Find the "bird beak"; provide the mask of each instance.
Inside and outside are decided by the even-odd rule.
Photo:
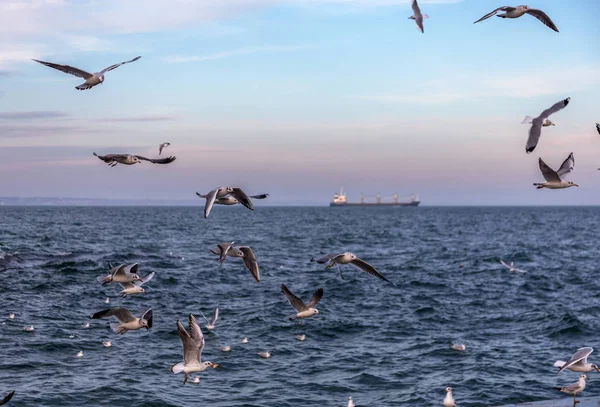
[[[599,374],[600,372],[600,368],[599,367],[595,367],[595,369]]]
[[[579,187],[579,185],[578,184],[574,184],[574,186]]]
[[[213,363],[212,368],[215,369],[221,365],[217,364],[214,364]]]

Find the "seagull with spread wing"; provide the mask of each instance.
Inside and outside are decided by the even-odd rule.
[[[222,264],[226,259],[228,257],[235,257],[242,258],[244,264],[256,281],[260,283],[260,272],[256,257],[252,249],[248,246],[233,247],[233,242],[225,242],[217,245],[216,249],[210,249],[211,253],[219,256],[219,260]]]
[[[538,9],[529,8],[526,4],[514,7],[508,6],[502,6],[487,14],[478,20],[473,23],[477,23],[484,20],[496,15],[501,18],[508,18],[513,19],[518,18],[526,14],[533,16],[545,25],[550,28],[556,32],[560,32],[556,26],[547,14],[542,11]],[[496,14],[499,12],[505,12],[502,14]]]
[[[413,0],[412,4],[411,6],[413,11],[413,15],[408,18],[414,20],[417,26],[417,27],[421,33],[424,33],[423,21],[424,17],[425,19],[430,17],[426,14],[422,14],[418,4],[417,0]]]
[[[562,180],[561,177],[571,172],[574,168],[574,156],[572,152],[557,171],[555,171],[551,168],[539,157],[539,167],[546,182],[542,183],[534,183],[533,185],[540,189],[544,188],[553,189],[562,189],[575,186],[579,187],[579,185],[574,183],[571,181]]]
[[[216,248],[211,248],[210,251],[212,253],[219,256],[218,261],[222,263],[225,261],[228,255],[232,257],[241,257],[241,255],[238,256],[235,250],[232,250],[234,242],[225,242],[217,245]]]
[[[371,265],[357,257],[354,253],[346,252],[344,253],[337,253],[329,254],[317,259],[311,259],[311,261],[315,261],[320,264],[327,264],[326,269],[328,269],[337,265],[342,279],[343,277],[340,265],[349,264],[371,275],[395,285],[395,284],[390,281],[382,275]]]
[[[77,68],[68,65],[64,65],[47,62],[34,59],[32,60],[44,65],[75,76],[85,79],[84,83],[75,88],[79,90],[86,90],[104,82],[104,76],[106,72],[113,70],[124,64],[130,63],[139,60],[142,56],[137,56],[131,60],[112,65],[99,72],[92,74]]]
[[[183,347],[183,361],[171,366],[170,371],[175,374],[180,373],[184,373],[184,385],[187,381],[189,373],[203,372],[211,367],[214,368],[218,367],[218,364],[213,364],[211,361],[201,362],[201,356],[205,343],[204,337],[197,321],[193,314],[189,314],[188,318],[189,328],[189,333],[178,319],[177,321],[177,328]]]
[[[253,210],[253,206],[250,199],[266,199],[270,194],[263,194],[247,196],[241,189],[237,188],[225,187],[227,188],[218,188],[221,189],[226,189],[239,190],[228,193],[218,192],[219,196],[216,197],[210,205],[208,212],[209,214],[214,204],[229,206],[232,205],[241,204]],[[210,195],[216,190],[214,190],[205,195],[196,191],[196,195],[201,198],[207,199],[206,205],[209,205],[209,199],[213,199]],[[205,207],[205,217],[208,217],[207,212],[206,206]],[[240,195],[240,191],[245,195],[242,196]]]
[[[139,155],[125,154],[108,154],[103,156],[99,155],[94,152],[93,155],[97,157],[106,163],[111,167],[115,167],[118,163],[126,165],[131,165],[139,163],[143,161],[147,161],[156,164],[168,164],[173,162],[176,158],[175,156],[171,156],[164,158],[154,159],[150,159]]]
[[[597,365],[589,363],[587,359],[589,355],[593,352],[593,347],[584,347],[577,350],[569,360],[565,362],[566,361],[558,360],[553,365],[559,369],[557,374],[567,369],[576,372],[591,372],[595,370],[600,373],[600,369]]]
[[[542,127],[546,127],[554,124],[548,120],[549,116],[565,108],[569,103],[570,97],[567,98],[556,103],[551,107],[543,111],[538,117],[531,120],[531,125],[528,138],[526,145],[526,153],[531,153],[536,147],[539,141],[541,135],[541,131]]]
[[[141,280],[138,274],[138,263],[133,264],[122,264],[118,266],[114,267],[110,264],[109,265],[110,270],[107,275],[104,275],[97,278],[97,281],[106,284],[113,282],[122,283],[126,283],[135,282]]]
[[[202,312],[201,313],[206,322],[205,328],[206,326],[207,330],[211,331],[215,329],[215,325],[219,315],[219,308],[216,308],[214,312],[212,320],[210,321],[206,318]]]
[[[501,258],[500,263],[504,266],[511,272],[517,272],[526,273],[526,271],[514,267],[514,262],[511,262],[510,265],[506,263],[505,263]]]
[[[166,147],[170,146],[170,143],[168,142],[164,142],[159,145],[159,155],[161,155],[163,149]]]
[[[292,293],[286,286],[284,283],[281,287],[283,295],[285,296],[290,304],[297,312],[297,313],[289,318],[289,320],[302,319],[311,317],[319,313],[319,312],[315,307],[323,297],[323,289],[321,288],[315,291],[315,292],[307,304],[306,304]]]
[[[123,289],[120,293],[122,297],[126,297],[127,295],[131,295],[139,293],[145,293],[146,291],[141,286],[152,279],[156,272],[151,272],[151,273],[137,281],[133,282],[126,282],[120,283]]]
[[[89,318],[94,319],[106,318],[113,316],[120,322],[118,323],[111,323],[110,326],[113,331],[118,334],[123,334],[130,330],[138,330],[145,327],[148,331],[152,326],[152,309],[149,309],[142,314],[139,318],[134,316],[129,310],[119,307],[115,307],[97,312],[89,316]]]

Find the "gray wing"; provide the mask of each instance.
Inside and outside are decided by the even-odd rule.
[[[502,260],[500,260],[500,263],[506,267],[506,268],[510,269],[513,268]]]
[[[244,193],[242,189],[238,188],[233,188],[233,192],[230,195],[237,199],[241,204],[251,210],[255,210],[252,203],[248,196]]]
[[[585,363],[587,361],[587,357],[593,352],[593,347],[584,347],[577,350],[569,360],[559,369],[558,373],[559,373],[576,364],[582,361]]]
[[[148,282],[155,276],[155,272],[151,272],[151,273],[144,277],[140,280],[135,282],[135,285],[139,287],[140,286],[141,286],[147,282]]]
[[[419,16],[415,18],[415,22],[418,28],[421,33],[424,33],[423,18],[422,16]]]
[[[527,9],[526,13],[536,18],[540,21],[545,25],[550,28],[556,32],[560,32],[556,26],[546,13],[540,10],[536,9]]]
[[[200,354],[199,350],[195,341],[185,329],[179,320],[177,320],[177,327],[180,338],[182,342],[183,348],[183,354],[184,364],[194,364],[199,362],[199,358]]]
[[[547,118],[551,115],[563,109],[568,105],[570,101],[570,97],[567,97],[567,98],[556,103],[554,105],[547,109],[543,111],[537,119],[541,119],[542,124],[544,120],[545,119]]]
[[[539,159],[539,165],[540,171],[541,171],[544,178],[549,182],[560,182],[561,180],[558,174],[553,170],[540,158]]]
[[[371,275],[388,282],[393,283],[386,278],[377,271],[373,266],[362,260],[358,258],[354,259],[350,263],[361,270],[366,272]]]
[[[500,11],[511,11],[516,9],[514,7],[504,6],[502,7],[500,7],[489,13],[483,16],[483,17],[473,23],[477,23],[479,22],[487,19],[493,16],[499,12]]]
[[[4,405],[5,404],[11,400],[15,393],[15,391],[11,391],[0,401],[0,405]]]
[[[152,309],[149,309],[143,313],[140,318],[146,320],[148,325],[148,328],[152,328],[153,316],[153,314]]]
[[[212,319],[210,323],[210,325],[215,325],[216,322],[218,318],[219,314],[219,308],[216,308]]]
[[[561,391],[565,391],[565,390],[569,392],[573,392],[579,389],[580,389],[579,382],[577,382],[572,384],[571,384],[562,388]]]
[[[125,323],[130,322],[137,319],[132,315],[130,311],[124,308],[118,307],[114,307],[109,309],[108,309],[97,312],[88,317],[92,319],[97,319],[104,318],[112,316],[116,317],[121,323]]]
[[[526,153],[531,153],[536,147],[539,141],[541,134],[542,125],[544,120],[543,118],[535,118],[532,122],[529,132],[529,134],[526,145]]]
[[[417,2],[417,0],[413,0],[411,7],[413,11],[415,17],[421,15],[421,12]]]
[[[176,160],[176,156],[171,156],[164,158],[150,159],[142,156],[136,155],[134,156],[140,160],[148,161],[154,164],[168,164]]]
[[[598,133],[600,134],[600,123],[596,123],[596,128]]]
[[[260,282],[260,276],[259,267],[255,255],[250,247],[244,246],[238,248],[243,254],[243,260],[245,265],[257,282]]]
[[[323,289],[321,288],[317,289],[309,301],[306,305],[309,308],[311,308],[317,305],[322,298],[324,293]]]
[[[124,64],[125,64],[137,61],[138,60],[142,57],[141,56],[137,56],[131,60],[127,61],[112,65],[102,70],[100,73],[103,74],[116,68]]]
[[[138,263],[135,263],[125,267],[125,273],[133,274],[137,274],[138,273],[139,265]]]
[[[128,266],[127,264],[123,264],[112,270],[114,270],[112,276],[114,277],[118,275],[125,275],[129,272],[127,270]]]
[[[282,292],[287,299],[291,306],[299,312],[306,311],[308,308],[305,304],[288,289],[285,285],[286,284],[282,284]]]
[[[326,254],[326,255],[316,259],[312,259],[312,261],[315,261],[320,264],[324,264],[328,263],[335,258],[340,256],[344,254],[342,253],[334,253],[330,254]]]
[[[199,325],[194,315],[190,313],[188,317],[188,320],[190,332],[189,333],[194,342],[199,354],[198,357],[201,354],[205,343],[203,334]]]
[[[56,64],[33,59],[33,61],[37,62],[49,67],[56,69],[65,73],[69,74],[85,79],[92,77],[94,75],[87,72],[71,66],[67,65]]]
[[[255,199],[265,199],[270,195],[268,194],[262,194],[258,195],[248,196],[248,198]]]
[[[559,177],[561,177],[566,174],[567,174],[572,171],[573,171],[575,162],[573,153],[571,152],[567,159],[563,162],[560,168],[558,169],[557,173]]]
[[[228,251],[233,247],[234,242],[226,242],[224,243],[218,244],[217,247],[219,251],[218,253],[212,250],[211,251],[215,254],[219,255],[220,256],[218,260],[221,262],[225,261],[227,256]]]
[[[101,160],[107,163],[111,163],[117,159],[123,159],[123,160],[127,158],[127,155],[123,154],[109,154],[102,156],[99,155],[94,152],[93,151],[93,155],[97,157]]]
[[[204,218],[208,218],[216,199],[217,193],[219,189],[215,189],[211,191],[205,196],[206,200],[204,211]]]

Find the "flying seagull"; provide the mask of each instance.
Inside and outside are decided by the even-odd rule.
[[[137,163],[141,163],[141,161],[148,161],[154,164],[168,164],[176,160],[176,156],[171,156],[164,158],[154,159],[150,159],[139,155],[123,154],[109,154],[102,156],[95,153],[92,154],[112,167],[116,166],[118,163],[126,165],[132,165]]]
[[[123,334],[130,330],[138,330],[145,327],[148,331],[152,326],[152,309],[149,309],[142,314],[140,318],[134,317],[129,310],[119,307],[114,307],[109,309],[103,310],[93,314],[88,318],[95,319],[104,318],[113,316],[121,323],[111,323],[110,326],[113,331],[118,334]]]
[[[163,148],[168,147],[166,146],[170,146],[170,143],[168,142],[164,142],[159,145],[159,155],[161,155]]]
[[[560,391],[568,394],[572,394],[574,397],[574,405],[578,403],[576,399],[576,395],[584,390],[586,386],[586,380],[589,378],[584,374],[580,374],[578,382],[572,384],[561,388],[556,389]]]
[[[424,18],[428,18],[430,17],[426,14],[422,14],[418,4],[417,0],[413,0],[412,5],[413,15],[408,18],[414,20],[417,26],[421,33],[424,33],[423,20]]]
[[[523,124],[533,124],[533,122],[535,118],[531,116],[526,116],[524,120],[520,123]],[[547,118],[543,120],[542,127],[556,126],[555,125],[555,123],[554,123]]]
[[[593,347],[584,347],[577,350],[569,360],[565,362],[566,361],[558,360],[553,365],[559,369],[557,374],[567,369],[576,372],[590,372],[595,370],[600,373],[600,368],[594,364],[588,363],[587,358],[593,351]]]
[[[506,6],[500,7],[489,13],[473,23],[477,23],[487,19],[495,15],[501,18],[508,18],[513,19],[518,18],[524,15],[524,14],[528,14],[536,18],[544,24],[553,30],[559,32],[558,28],[556,26],[548,16],[543,11],[536,9],[530,8],[526,5],[522,5],[514,7]],[[496,14],[499,12],[504,12],[504,14]]]
[[[510,265],[506,263],[505,263],[501,258],[500,263],[508,269],[509,269],[510,272],[517,272],[526,273],[526,271],[514,267],[514,262],[511,262]]]
[[[598,133],[600,134],[600,123],[596,123],[596,128]]]
[[[197,192],[196,193],[199,197],[207,199],[206,200],[204,212],[204,217],[207,219],[211,211],[214,203],[220,198],[224,198],[230,196],[236,199],[240,203],[249,209],[254,210],[253,204],[248,196],[240,188],[234,187],[220,187],[211,191],[207,194],[203,195]]]
[[[225,243],[218,244],[215,249],[211,248],[210,251],[212,253],[219,256],[218,262],[224,262],[231,250],[231,253],[232,257],[240,257],[242,256],[237,256],[234,254],[233,247],[234,242],[223,242]]]
[[[201,354],[205,344],[204,337],[196,319],[192,314],[189,314],[188,320],[189,322],[189,333],[178,319],[177,321],[177,328],[183,347],[183,361],[171,366],[170,371],[175,374],[184,372],[184,385],[187,381],[188,377],[188,373],[202,372],[211,367],[215,368],[219,366],[209,361],[205,362],[201,362]]]
[[[575,186],[579,187],[579,185],[574,183],[571,181],[562,180],[561,177],[571,172],[574,168],[574,157],[572,151],[567,159],[562,164],[558,171],[553,170],[539,157],[539,166],[543,176],[547,182],[543,183],[534,183],[533,185],[537,187],[537,189],[545,188],[552,189],[561,189]]]
[[[453,391],[452,387],[445,387],[446,395],[443,401],[443,406],[446,407],[456,407],[455,401],[453,397],[452,391]]]
[[[315,261],[320,264],[324,264],[327,263],[326,269],[333,267],[337,264],[340,272],[340,276],[343,278],[340,265],[350,264],[371,275],[395,285],[395,284],[390,281],[382,275],[371,265],[360,259],[355,254],[348,252],[340,253],[329,254],[317,259],[311,259],[311,261]]]
[[[287,299],[290,304],[298,313],[288,318],[289,320],[302,319],[311,317],[319,313],[319,312],[315,307],[322,298],[324,293],[322,288],[317,289],[307,304],[305,304],[288,289],[285,284],[282,284],[282,293]]]
[[[540,116],[532,120],[532,126],[530,127],[528,139],[526,145],[526,153],[531,153],[536,147],[539,141],[541,134],[542,126],[546,126],[546,121],[549,116],[561,110],[566,107],[569,103],[570,97],[567,98],[556,103],[551,107],[543,111]]]
[[[15,391],[11,391],[1,400],[0,401],[0,405],[3,405],[7,403],[11,400],[15,393]]]
[[[138,263],[130,264],[131,265],[123,264],[116,267],[113,267],[109,264],[110,269],[108,275],[101,276],[97,278],[97,281],[106,284],[113,282],[122,283],[126,283],[133,282],[141,280],[141,279],[137,273],[138,271]]]
[[[241,246],[236,249],[242,254],[242,258],[246,267],[250,272],[257,282],[260,282],[260,273],[258,264],[254,253],[250,247],[246,246]]]
[[[145,293],[145,290],[141,286],[153,278],[156,272],[151,272],[151,273],[137,281],[133,282],[126,282],[120,283],[123,289],[120,293],[122,297],[126,297],[127,295],[131,295],[139,293]]]
[[[207,324],[204,326],[208,329],[207,330],[211,331],[215,329],[215,325],[219,315],[219,308],[216,308],[214,312],[212,320],[210,321],[205,317],[203,313],[202,314],[202,315],[205,320]]]
[[[69,74],[85,79],[84,83],[76,87],[76,89],[81,90],[91,89],[93,87],[104,82],[104,74],[122,65],[136,61],[142,57],[138,56],[131,60],[112,65],[99,72],[92,74],[74,67],[67,65],[63,65],[32,59],[34,61],[63,72]]]

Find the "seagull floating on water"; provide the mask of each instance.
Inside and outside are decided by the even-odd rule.
[[[588,356],[593,352],[593,347],[584,347],[577,350],[569,360],[565,362],[566,361],[559,360],[554,363],[555,367],[559,368],[557,374],[567,369],[576,372],[590,372],[595,370],[600,373],[600,369],[597,365],[589,363],[587,360]]]
[[[541,130],[543,126],[548,126],[547,121],[551,124],[553,123],[548,120],[549,116],[563,109],[568,105],[570,101],[570,97],[567,98],[556,103],[552,106],[544,111],[536,118],[532,119],[532,126],[530,127],[528,139],[526,145],[526,153],[531,153],[536,147],[539,141],[541,134]]]
[[[146,291],[141,286],[147,282],[149,282],[154,276],[156,272],[151,272],[146,276],[138,281],[132,282],[126,282],[120,283],[123,289],[123,290],[118,293],[123,297],[126,297],[128,295],[133,295],[139,293],[145,293]]]
[[[15,319],[15,314],[13,313],[9,313],[9,314],[8,318],[12,320],[13,319]]]
[[[453,389],[450,387],[446,387],[445,390],[446,391],[446,395],[443,401],[443,406],[446,407],[456,407],[456,405],[455,401],[453,397],[453,392],[452,394]]]
[[[465,351],[466,349],[466,345],[464,344],[452,344],[451,347],[451,349],[458,351]]]
[[[112,342],[109,340],[106,340],[102,341],[103,346],[106,347],[110,347],[112,346]]]
[[[83,351],[79,351],[76,355],[77,358],[82,358],[84,355]]]
[[[271,356],[271,355],[270,351],[264,351],[262,352],[258,352],[257,355],[258,355],[262,358],[270,358]]]
[[[198,384],[200,382],[200,378],[199,376],[195,376],[190,379],[190,382],[194,384]]]
[[[295,338],[299,341],[305,341],[306,337],[305,333],[300,335],[296,335]]]
[[[354,253],[346,252],[344,253],[337,253],[329,254],[317,259],[311,259],[311,261],[315,261],[320,264],[324,264],[327,263],[326,269],[333,267],[337,264],[339,269],[341,278],[343,279],[340,265],[350,264],[361,270],[366,272],[371,275],[395,285],[395,284],[390,281],[382,275],[371,265],[357,257]]]
[[[168,142],[164,142],[159,145],[159,155],[161,155],[163,148],[170,146],[170,143]]]
[[[227,345],[223,346],[219,346],[221,347],[219,349],[224,352],[228,352],[231,351],[231,346]]]
[[[148,331],[152,326],[152,308],[146,311],[138,318],[132,315],[130,311],[124,308],[118,307],[114,307],[112,308],[97,312],[89,316],[89,318],[94,319],[105,318],[113,316],[120,322],[118,323],[111,323],[110,327],[116,334],[123,334],[130,330],[138,330],[145,327]]]
[[[422,14],[417,2],[417,0],[413,0],[413,1],[411,6],[413,11],[413,15],[408,18],[414,20],[417,26],[417,27],[421,33],[424,33],[423,21],[424,17],[426,19],[430,17],[426,14]]]
[[[560,388],[556,389],[560,391],[574,396],[574,405],[578,403],[576,399],[577,394],[581,392],[585,389],[586,385],[586,381],[588,378],[585,374],[581,374],[577,382],[567,386]]]
[[[511,272],[515,272],[526,273],[527,271],[519,269],[514,267],[514,262],[511,262],[510,265],[506,263],[505,263],[501,258],[500,263],[504,266]]]
[[[7,403],[11,400],[15,393],[15,391],[11,391],[1,400],[0,401],[0,405],[3,405]]]
[[[249,339],[245,337],[245,339],[244,337],[241,341],[242,344],[246,344],[250,341],[247,340]]]
[[[176,160],[176,156],[171,156],[164,158],[151,159],[140,155],[124,154],[109,154],[102,156],[94,152],[93,155],[97,157],[106,163],[111,167],[115,167],[117,164],[132,165],[146,161],[150,162],[154,164],[167,164],[171,163]]]
[[[29,332],[33,332],[34,330],[34,326],[32,325],[27,326],[23,327],[23,330]]]
[[[347,407],[355,407],[355,405],[351,396],[348,398],[348,402]]]
[[[574,154],[571,152],[567,159],[562,164],[558,171],[553,170],[539,157],[539,167],[542,174],[546,181],[545,183],[534,183],[533,185],[537,187],[537,189],[545,188],[552,189],[562,189],[575,186],[579,187],[579,185],[574,183],[571,181],[562,180],[561,177],[571,172],[574,168]]]
[[[219,308],[216,308],[214,312],[212,320],[210,321],[206,318],[202,312],[201,313],[206,322],[205,328],[206,326],[207,330],[211,331],[215,329],[215,325],[219,315]]]
[[[288,318],[289,320],[309,318],[319,313],[319,312],[315,307],[322,298],[324,293],[322,288],[317,289],[307,304],[305,304],[288,289],[284,283],[281,287],[283,295],[285,296],[290,304],[298,313]]]
[[[560,32],[556,26],[547,14],[542,11],[538,9],[529,8],[527,5],[521,5],[516,7],[506,6],[500,7],[489,13],[473,23],[477,23],[487,19],[495,15],[501,18],[508,18],[513,19],[518,18],[526,14],[531,15],[556,32]],[[501,11],[505,14],[496,14]]]
[[[83,329],[84,328],[88,328],[90,327],[90,323],[88,322],[86,322],[82,324]]]
[[[69,74],[85,79],[84,83],[75,87],[77,90],[86,90],[104,82],[104,76],[106,72],[113,70],[124,64],[130,63],[139,60],[142,56],[137,56],[131,60],[112,65],[99,72],[92,74],[72,66],[52,63],[33,59],[34,61],[63,72]]]
[[[110,301],[109,297],[106,297],[105,302],[106,304],[110,303]]]

